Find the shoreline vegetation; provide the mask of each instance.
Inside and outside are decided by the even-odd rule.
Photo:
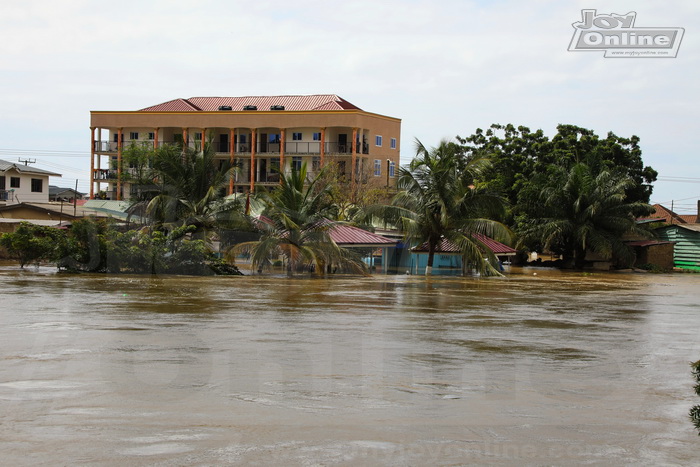
[[[350,184],[340,166],[330,163],[309,173],[305,164],[280,174],[280,185],[270,189],[262,187],[247,195],[227,195],[230,180],[241,171],[232,161],[217,159],[210,142],[194,148],[168,144],[157,149],[133,144],[124,150],[124,167],[132,168],[123,174],[133,188],[127,225],[111,219],[86,218],[73,222],[69,228],[59,229],[23,223],[14,233],[0,235],[0,245],[23,266],[37,262],[52,262],[62,271],[147,274],[242,275],[235,263],[244,255],[259,275],[281,264],[288,277],[299,273],[321,275],[337,272],[367,275],[370,271],[358,252],[337,245],[328,233],[336,225],[349,224],[372,231],[377,227],[396,230],[406,245],[425,245],[428,253],[426,275],[430,275],[443,240],[457,246],[465,270],[475,270],[480,276],[499,275],[496,256],[479,240],[484,235],[525,252],[546,251],[561,258],[560,267],[584,270],[587,253],[594,253],[617,269],[631,269],[635,255],[623,238],[654,238],[650,228],[635,221],[654,212],[648,202],[657,173],[642,163],[638,137],[622,138],[610,133],[603,139],[590,130],[570,125],[559,125],[553,139],[522,126],[493,125],[485,131],[478,128],[473,135],[428,148],[416,139],[414,159],[399,170],[395,186],[371,184],[372,176],[357,178],[362,181]]]

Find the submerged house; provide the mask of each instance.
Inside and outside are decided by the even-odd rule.
[[[467,265],[463,265],[461,252],[458,246],[444,237],[435,251],[432,274],[442,275],[455,274],[462,274]],[[515,249],[481,234],[473,234],[473,237],[493,252],[500,262],[506,262],[518,252]],[[412,254],[410,258],[409,272],[413,274],[424,274],[428,261],[428,244],[424,243],[411,249]],[[498,269],[500,265],[494,265]]]

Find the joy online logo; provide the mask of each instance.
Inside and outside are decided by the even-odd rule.
[[[676,58],[684,32],[683,28],[674,27],[654,28],[642,28],[634,27],[637,12],[630,12],[625,15],[612,14],[606,15],[597,15],[595,9],[591,10],[582,10],[582,21],[571,24],[575,30],[573,37],[568,49],[570,51],[605,51],[604,57],[617,58]]]

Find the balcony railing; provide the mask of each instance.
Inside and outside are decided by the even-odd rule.
[[[289,141],[285,143],[285,153],[290,154],[320,154],[320,142],[307,142]],[[352,154],[352,144],[340,142],[326,142],[324,148],[326,154]],[[100,153],[116,153],[118,150],[118,143],[113,141],[94,141],[95,152]],[[257,142],[256,147],[256,153],[267,153],[274,154],[280,152],[281,143],[277,142]],[[218,153],[228,153],[230,150],[228,142],[213,142],[212,144]],[[248,143],[235,143],[235,153],[250,153],[252,144]],[[369,154],[369,145],[366,143],[357,143],[358,153],[365,154]],[[157,145],[162,146],[168,144],[182,144],[182,141],[159,141]],[[199,147],[200,140],[189,141],[188,146],[191,148]],[[152,145],[154,141],[133,141],[138,144]],[[132,141],[125,141],[123,144],[123,150],[128,148]]]

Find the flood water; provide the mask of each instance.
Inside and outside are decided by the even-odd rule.
[[[689,362],[700,359],[700,275],[590,274],[524,269],[499,279],[384,276],[321,279],[273,277],[153,277],[56,274],[53,268],[26,269],[0,265],[0,465],[412,465],[687,465],[700,463],[700,441],[687,416],[689,408],[700,401],[693,393]]]

